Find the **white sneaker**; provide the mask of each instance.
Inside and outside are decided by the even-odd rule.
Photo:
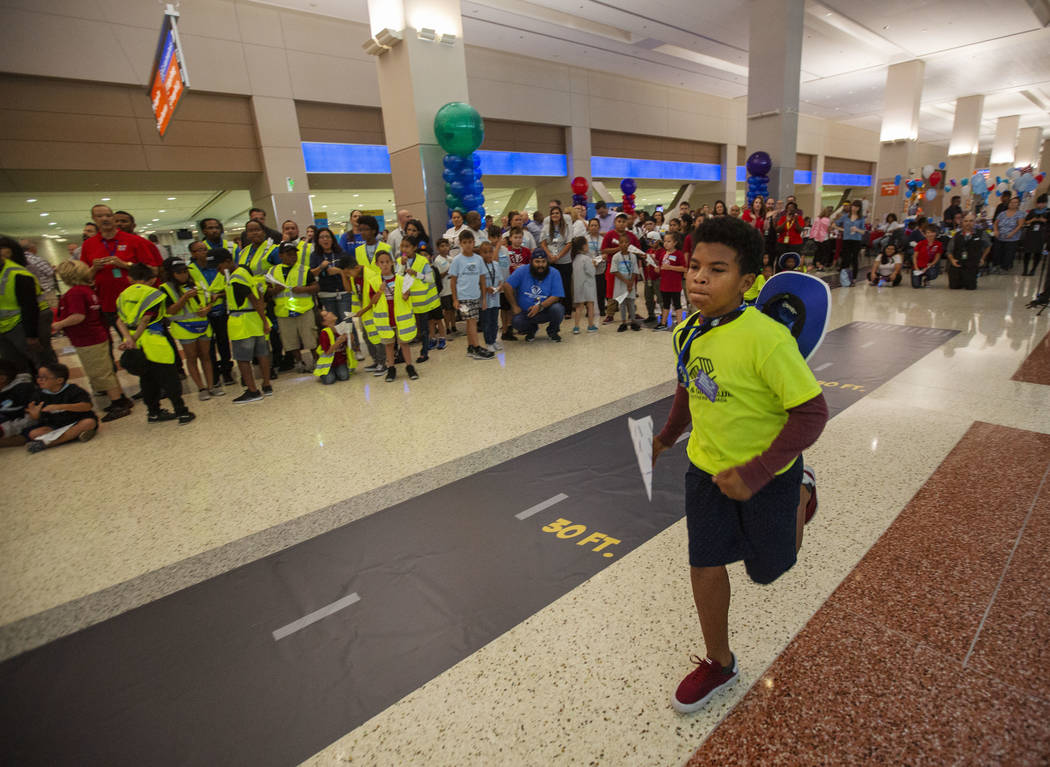
[[[495,351],[503,351],[504,347],[502,343],[498,340],[494,342],[492,346]]]
[[[495,353],[496,349],[495,348],[495,344],[485,344],[485,348],[489,351]]]

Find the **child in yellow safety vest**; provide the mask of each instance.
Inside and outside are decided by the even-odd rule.
[[[413,279],[408,291],[414,314],[421,347],[420,355],[416,359],[417,364],[427,361],[429,357],[428,352],[431,347],[430,328],[444,341],[445,337],[440,300],[434,278],[434,269],[424,251],[419,250],[419,237],[412,235],[404,235],[400,244],[400,271]]]
[[[365,274],[363,289],[362,305],[355,315],[360,318],[370,342],[385,349],[385,367],[372,371],[375,376],[384,375],[387,382],[396,380],[395,345],[399,344],[405,360],[411,360],[409,344],[418,336],[409,291],[404,289],[404,277],[394,273],[394,261],[389,251],[381,251],[376,254],[375,261],[379,273]],[[406,372],[411,380],[419,379],[413,364],[406,364]]]
[[[325,385],[330,385],[336,382],[348,380],[351,371],[355,369],[357,362],[353,354],[349,355],[345,351],[348,338],[347,334],[340,334],[336,328],[338,319],[335,313],[323,308],[320,313],[322,327],[319,337],[319,344],[315,352],[317,360],[313,373]]]

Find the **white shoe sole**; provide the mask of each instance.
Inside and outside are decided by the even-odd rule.
[[[736,672],[733,677],[709,692],[706,696],[695,702],[690,704],[681,703],[677,698],[675,693],[672,694],[671,702],[674,709],[678,712],[684,714],[694,713],[704,707],[714,695],[731,687],[738,681],[740,676],[737,663],[734,663],[734,671]]]

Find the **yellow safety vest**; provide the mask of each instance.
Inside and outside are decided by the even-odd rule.
[[[409,291],[411,303],[415,313],[420,314],[439,308],[440,300],[436,286],[433,282],[426,282],[423,278],[424,269],[431,264],[423,254],[417,254],[412,263],[408,268],[417,274]]]
[[[260,294],[264,293],[265,285],[265,276],[271,267],[268,258],[278,247],[268,240],[258,245],[247,245],[238,251],[235,259],[238,266],[244,267],[253,275]]]
[[[199,293],[203,295],[203,301],[205,305],[211,302],[211,299],[221,294],[224,296],[225,284],[225,275],[221,272],[217,272],[216,276],[213,281],[209,284],[207,278],[195,263],[191,261],[188,265],[188,270],[192,280],[197,288]]]
[[[284,272],[285,266],[281,264],[271,268],[269,273],[275,279],[286,285],[288,289],[274,294],[276,316],[283,317],[302,315],[312,310],[315,304],[313,296],[309,294],[293,293],[291,288],[306,286],[309,273],[309,262],[299,260],[291,267],[286,276]]]
[[[36,276],[10,259],[4,261],[0,273],[0,332],[8,332],[18,325],[21,320],[21,310],[18,304],[15,288],[15,276],[27,276],[33,279],[40,308],[49,308],[49,304],[41,298],[42,291]]]
[[[164,293],[160,290],[151,286],[139,283],[133,283],[123,290],[117,298],[117,309],[118,315],[132,333],[136,330],[141,319],[148,311],[156,309],[157,313],[156,319],[146,327],[145,332],[138,338],[137,345],[142,350],[149,361],[162,364],[173,364],[175,360],[175,352],[164,333],[165,302]]]
[[[315,356],[317,359],[314,370],[314,375],[318,377],[326,375],[330,370],[336,355],[336,351],[334,345],[337,337],[333,328],[323,327],[320,335],[327,335],[330,341],[330,346],[328,354],[323,352],[322,347],[319,343],[315,351]],[[348,370],[352,371],[356,369],[357,362],[354,354],[349,353],[345,355],[347,360]]]
[[[403,298],[403,275],[398,275],[394,282],[394,320],[389,317],[388,306],[383,286],[382,275],[378,287],[369,282],[365,282],[365,302],[370,301],[372,293],[378,292],[380,297],[373,307],[362,316],[362,321],[369,339],[373,344],[390,343],[396,339],[408,343],[416,339],[417,329],[412,304]]]
[[[192,340],[203,337],[211,337],[212,333],[208,319],[197,314],[207,306],[201,295],[201,289],[198,287],[198,296],[190,299],[183,305],[182,309],[178,315],[167,315],[171,321],[170,330],[172,337],[181,340]],[[188,291],[189,287],[175,286],[170,282],[166,282],[161,285],[161,289],[175,302],[179,300],[182,294]]]
[[[310,257],[312,252],[312,244],[304,240],[300,240],[297,244],[297,263],[303,263],[309,266]]]
[[[256,278],[243,266],[239,266],[229,274],[225,287],[228,316],[228,335],[231,340],[238,340],[265,335],[263,322],[257,311],[250,297],[240,304],[236,300],[233,285],[241,285],[250,289],[255,298],[259,296]]]
[[[226,249],[231,255],[236,256],[239,249],[237,245],[233,242],[225,239],[221,239],[220,244],[213,248],[210,242],[206,240],[203,240],[204,244],[208,247],[209,250],[216,249]]]
[[[362,277],[365,288],[363,292],[367,294],[369,281],[374,285],[376,279],[380,278],[380,272],[374,261],[380,252],[392,253],[388,244],[377,240],[376,248],[370,260],[367,255],[366,245],[362,244],[355,248],[355,257],[357,265],[363,267]],[[354,312],[360,310],[366,297],[358,293],[355,289],[351,299],[351,307]]]

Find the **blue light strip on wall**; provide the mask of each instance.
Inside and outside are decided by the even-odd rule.
[[[736,168],[736,181],[739,183],[746,182],[747,175],[746,170],[746,166],[738,165]]]
[[[796,170],[794,172],[794,183],[798,185],[808,185],[813,183],[813,171],[807,170]]]
[[[302,149],[307,173],[382,174],[389,174],[391,170],[389,153],[386,146],[313,142],[302,142]],[[481,161],[481,172],[486,175],[511,175],[563,177],[567,175],[567,157],[563,154],[492,151],[477,151]]]
[[[515,175],[564,177],[568,174],[566,154],[557,154],[477,150],[481,163],[481,172],[485,175]]]
[[[662,179],[684,181],[721,181],[721,166],[716,164],[665,161],[591,156],[591,176],[597,178],[613,178]]]
[[[830,186],[870,187],[872,184],[872,175],[843,173],[825,172],[823,175],[823,186]]]
[[[378,174],[389,174],[391,170],[388,148],[383,145],[369,145],[309,142],[301,142],[306,172],[311,173]]]

